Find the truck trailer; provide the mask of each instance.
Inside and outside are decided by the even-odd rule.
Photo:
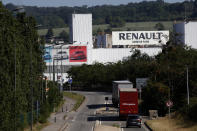
[[[127,117],[130,114],[138,114],[138,92],[136,88],[119,88],[119,117],[125,117],[123,116]]]
[[[112,85],[113,83],[112,94],[112,102],[115,107],[118,107],[119,105],[118,106],[119,102],[119,89],[122,88],[133,88],[133,86],[132,82],[131,82],[127,80],[121,80],[119,81],[113,81]]]

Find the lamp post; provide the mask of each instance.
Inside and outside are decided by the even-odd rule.
[[[14,98],[15,102],[14,103],[15,111],[14,109],[15,118],[14,123],[15,131],[16,131],[16,43],[13,37],[14,43]],[[21,10],[25,8],[21,7],[17,7],[19,8],[14,8],[16,9],[12,10],[13,13],[17,13]]]
[[[189,106],[189,89],[188,78],[189,80],[188,75],[188,66],[186,66],[187,76],[187,103]]]
[[[62,46],[63,46],[65,45],[61,45],[61,83],[60,81],[61,84],[60,89],[60,93],[63,89],[63,77],[62,64],[62,58],[63,60],[62,53],[63,53],[62,50]],[[65,53],[65,55],[66,55],[66,54]]]
[[[33,130],[33,88],[32,83],[33,85],[32,78],[32,45],[30,42],[30,82],[31,96],[31,131]],[[42,25],[37,25],[33,27],[34,29],[39,27]],[[29,29],[29,26],[28,27]]]

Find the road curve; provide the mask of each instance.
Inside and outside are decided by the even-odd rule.
[[[104,105],[106,95],[107,96],[111,96],[111,94],[110,93],[100,92],[77,92],[75,93],[79,93],[85,96],[86,98],[85,102],[84,102],[78,110],[77,112],[74,112],[69,115],[67,119],[68,119],[68,127],[64,130],[69,131],[92,131],[95,124],[95,121],[98,119],[95,115],[95,113],[96,109]]]

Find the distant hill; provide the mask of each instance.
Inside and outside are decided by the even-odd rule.
[[[164,26],[164,30],[172,30],[173,24],[173,22],[171,21],[162,21],[158,22],[154,21],[156,22],[129,22],[125,24],[126,25],[120,28],[111,28],[112,32],[114,30],[122,31],[137,30],[142,31],[146,30],[144,31],[153,30],[158,30],[155,27],[156,24],[158,23],[162,23]],[[107,24],[101,24],[99,25],[93,25],[93,34],[96,34],[97,31],[100,30],[104,31],[108,29],[109,27],[109,25]],[[69,31],[68,27],[63,27],[65,28],[53,28],[54,36],[59,36],[59,35],[63,30],[67,32],[68,34],[69,32]],[[47,29],[39,29],[38,31],[39,35],[46,35],[47,31]]]
[[[158,0],[156,1],[145,1],[137,3],[130,3],[126,5],[120,5],[116,6],[108,5],[89,7],[85,6],[79,7],[43,7],[29,6],[25,6],[26,13],[35,17],[38,23],[38,24],[42,24],[45,28],[54,27],[65,27],[67,26],[69,21],[68,19],[69,15],[73,13],[73,12],[80,13],[92,13],[93,15],[93,24],[95,25],[102,24],[106,24],[117,23],[116,19],[124,21],[125,23],[129,22],[160,21],[165,21],[184,20],[186,15],[186,17],[191,20],[196,20],[197,18],[197,0],[193,1],[189,1],[174,3],[167,3],[162,0]],[[5,6],[10,9],[14,8],[14,5],[10,4],[9,4]]]

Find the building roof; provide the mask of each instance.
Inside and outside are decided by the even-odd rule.
[[[131,88],[123,87],[118,89],[121,91],[124,92],[136,92],[138,90],[135,88]]]
[[[131,84],[133,83],[128,80],[116,80],[118,81],[113,81],[113,83],[122,84]]]

